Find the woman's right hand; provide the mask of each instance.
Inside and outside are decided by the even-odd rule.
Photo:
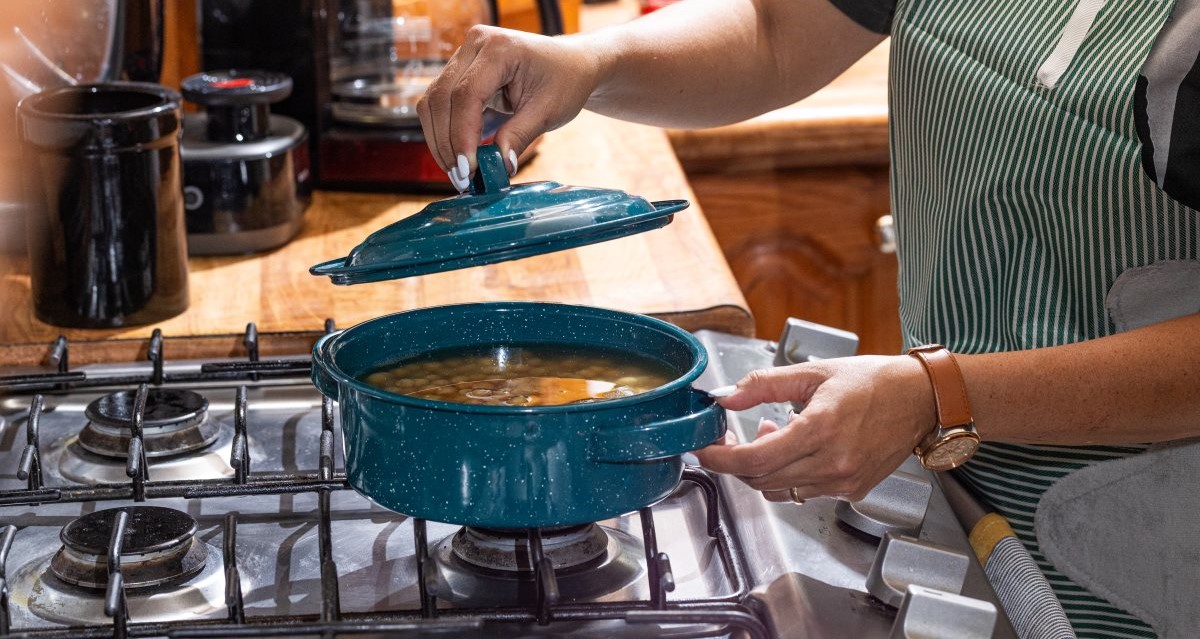
[[[484,108],[491,107],[513,116],[498,129],[495,139],[507,164],[510,175],[516,173],[518,156],[541,134],[564,125],[579,113],[598,84],[601,73],[600,56],[587,47],[587,39],[579,36],[550,37],[478,24],[469,30],[466,39],[416,106],[427,142],[436,160],[460,192],[469,186],[471,173],[476,169],[475,152],[481,138]]]

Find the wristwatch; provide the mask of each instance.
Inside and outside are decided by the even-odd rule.
[[[962,374],[952,354],[943,345],[929,344],[908,349],[907,353],[920,361],[928,373],[934,393],[937,411],[937,422],[934,428],[914,449],[915,454],[926,469],[937,471],[950,470],[963,464],[971,458],[978,449],[980,442],[975,426]]]

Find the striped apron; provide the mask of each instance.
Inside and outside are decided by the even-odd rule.
[[[1170,0],[899,0],[892,32],[890,97],[893,212],[897,226],[902,321],[906,346],[935,342],[961,353],[1010,351],[1067,344],[1115,333],[1104,298],[1124,271],[1167,260],[1197,260],[1199,214],[1168,197],[1142,169],[1132,101],[1139,72],[1173,6]],[[1034,528],[1034,513],[1041,496],[1057,479],[1095,462],[1137,454],[1146,447],[1062,447],[985,444],[960,475],[1008,519],[1049,580],[1080,637],[1156,637],[1151,627],[1065,577],[1040,551]],[[1079,29],[1079,4],[1098,8]],[[1065,55],[1060,42],[1073,29],[1078,40]]]

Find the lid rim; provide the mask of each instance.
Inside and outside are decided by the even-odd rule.
[[[426,259],[400,264],[394,263],[374,263],[346,265],[351,255],[333,259],[310,267],[310,274],[331,277],[337,285],[348,285],[415,276],[536,256],[555,251],[535,251],[525,255],[520,253],[546,245],[559,245],[562,251],[659,228],[670,222],[673,214],[689,206],[688,200],[664,200],[651,202],[652,210],[591,226],[586,233],[580,233],[578,229],[568,229],[489,250],[448,259]],[[384,273],[397,270],[403,273],[390,278],[369,278],[374,274]],[[426,269],[436,265],[447,265],[446,269]],[[629,231],[614,235],[613,231]]]
[[[674,213],[690,205],[686,200],[667,200],[654,202],[618,189],[570,186],[551,181],[512,186],[506,162],[496,144],[480,145],[476,152],[478,166],[470,182],[470,193],[434,202],[412,216],[406,216],[370,234],[343,257],[316,264],[308,269],[312,275],[328,275],[334,284],[347,285],[430,274],[508,261],[570,249],[648,231],[671,223]]]
[[[412,260],[403,265],[398,267],[391,263],[371,263],[347,265],[339,272],[348,274],[353,273],[367,273],[379,270],[413,267],[452,261],[472,257],[480,257],[517,250],[527,247],[537,246],[541,244],[557,242],[564,237],[589,237],[601,234],[615,226],[633,226],[653,220],[660,216],[654,216],[644,220],[635,220],[632,224],[627,220],[617,220],[593,226],[591,231],[582,234],[569,231],[561,231],[534,238],[525,238],[526,241],[516,242],[479,252],[463,256],[463,258],[437,259],[432,258]],[[350,259],[352,255],[348,255],[340,259],[343,265]]]
[[[632,234],[660,228],[671,221],[671,215],[651,219],[634,226],[628,226],[618,229],[618,233],[611,232],[595,235],[577,236],[552,242],[558,245],[556,249],[540,251],[528,249],[538,248],[538,244],[445,260],[428,262],[418,265],[407,265],[381,269],[364,273],[343,273],[331,275],[331,281],[337,285],[352,285],[407,278],[500,263],[544,255],[553,252],[597,244],[610,239],[617,239]]]

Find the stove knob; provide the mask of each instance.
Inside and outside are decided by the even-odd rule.
[[[995,606],[988,602],[910,584],[888,639],[991,639],[997,623],[998,612]]]
[[[899,608],[910,585],[919,585],[955,594],[960,593],[964,583],[969,563],[967,555],[950,548],[909,537],[886,533],[882,539],[867,577],[866,586],[868,592],[889,606]]]
[[[921,529],[933,489],[931,481],[927,478],[901,471],[897,471],[884,479],[861,500],[853,502],[838,501],[835,507],[835,513],[842,522],[873,537],[881,538],[888,532],[916,537]]]
[[[776,350],[773,366],[780,366],[841,357],[853,356],[857,351],[859,339],[855,333],[793,318],[788,318]]]

